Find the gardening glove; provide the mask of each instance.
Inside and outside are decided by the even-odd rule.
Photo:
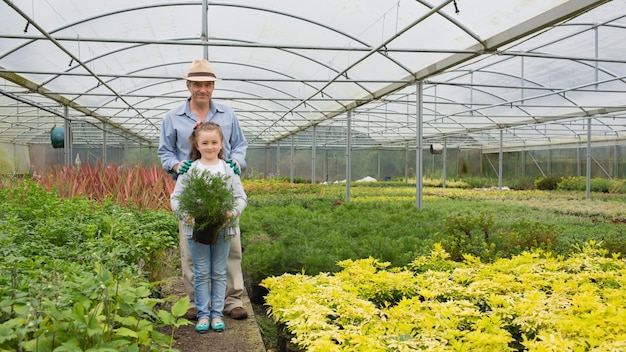
[[[229,159],[225,161],[233,170],[235,174],[239,176],[241,173],[240,167],[238,162],[234,159]]]
[[[191,160],[186,160],[182,162],[181,163],[178,169],[177,173],[180,175],[184,174],[188,171],[190,166],[193,161]]]

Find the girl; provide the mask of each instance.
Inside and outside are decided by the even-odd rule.
[[[202,123],[198,122],[194,128],[189,140],[191,148],[189,158],[194,162],[190,165],[190,170],[196,169],[200,172],[207,170],[213,175],[227,175],[227,187],[232,190],[235,197],[235,207],[232,212],[226,212],[229,220],[224,228],[220,230],[216,244],[204,244],[197,242],[192,239],[194,219],[190,219],[183,214],[179,215],[190,247],[194,270],[194,283],[195,301],[198,321],[196,325],[196,332],[204,333],[211,329],[215,331],[225,331],[225,325],[222,319],[226,289],[226,265],[230,247],[229,238],[239,232],[238,223],[239,217],[247,204],[247,197],[244,191],[240,177],[229,167],[223,159],[223,132],[218,124],[211,122]],[[178,198],[185,186],[185,180],[192,172],[188,172],[178,177],[173,193],[171,195],[171,206],[174,213],[179,214],[179,205]]]

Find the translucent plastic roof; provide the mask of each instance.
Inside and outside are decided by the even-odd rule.
[[[66,0],[2,1],[0,9],[0,142],[21,144],[50,143],[50,129],[71,119],[75,141],[103,142],[103,128],[107,131],[105,143],[127,143],[158,144],[160,124],[166,111],[180,104],[188,96],[183,77],[193,59],[209,58],[219,77],[213,98],[235,108],[250,145],[289,144],[329,146],[345,146],[349,115],[353,147],[402,145],[416,141],[418,107],[422,107],[424,140],[462,146],[497,147],[502,134],[505,146],[513,148],[581,142],[587,139],[587,121],[590,116],[594,141],[624,139],[626,131],[626,0],[602,1],[564,0],[474,0],[416,1],[400,0],[232,1],[226,2],[123,0],[93,1]]]

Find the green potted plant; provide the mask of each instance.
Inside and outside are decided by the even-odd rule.
[[[233,210],[235,205],[235,198],[232,190],[227,187],[227,176],[212,175],[209,171],[200,171],[196,169],[192,169],[182,181],[185,186],[183,190],[177,197],[179,204],[179,211],[193,220],[193,240],[205,244],[216,244],[219,231],[228,222],[228,217],[226,213]]]

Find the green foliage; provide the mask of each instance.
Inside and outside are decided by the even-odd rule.
[[[557,188],[558,190],[577,191],[586,191],[586,177],[577,177],[569,176],[571,177],[566,177],[562,179],[559,183]]]
[[[463,175],[460,179],[467,184],[469,188],[486,188],[493,187],[498,185],[498,178],[483,177]]]
[[[109,200],[95,202],[82,197],[64,199],[27,180],[17,187],[0,191],[0,329],[0,350],[24,351],[47,350],[155,350],[173,345],[173,339],[158,332],[156,328],[167,325],[189,323],[171,316],[181,317],[187,310],[175,305],[171,313],[158,310],[167,301],[152,297],[154,284],[149,281],[164,264],[163,258],[177,243],[177,221],[169,210],[140,210],[115,205]]]
[[[338,269],[330,262],[371,257],[388,261],[395,267],[407,265],[411,257],[427,253],[430,248],[441,248],[451,242],[444,226],[447,218],[451,218],[447,232],[455,229],[458,237],[466,236],[462,229],[469,229],[472,240],[456,247],[455,258],[465,260],[468,252],[473,253],[484,262],[507,258],[533,248],[542,248],[567,257],[580,244],[590,239],[603,240],[602,245],[613,253],[623,253],[625,226],[596,218],[600,214],[624,214],[624,198],[617,195],[596,194],[597,201],[584,201],[584,194],[534,191],[497,191],[446,189],[426,189],[423,209],[414,211],[415,186],[397,182],[353,184],[351,188],[351,203],[343,203],[345,186],[294,185],[263,182],[245,185],[253,190],[246,216],[242,218],[242,239],[245,249],[243,261],[244,271],[252,276],[251,282],[256,283],[266,277],[305,272],[312,275],[322,272],[335,273]],[[448,271],[457,267],[461,262],[429,258],[412,267],[415,272]],[[514,338],[522,337],[520,327],[512,327],[509,331]],[[382,292],[377,301],[385,301]]]
[[[245,249],[243,263],[244,271],[252,277],[253,284],[270,275],[278,275],[286,272],[295,273],[300,272],[304,269],[308,274],[336,270],[335,262],[353,258],[366,258],[373,255],[384,260],[401,265],[407,264],[419,249],[427,247],[429,234],[435,224],[426,221],[430,216],[428,211],[420,212],[411,203],[391,204],[368,203],[364,204],[336,204],[329,201],[320,200],[314,203],[269,205],[265,204],[261,207],[249,205],[241,221],[242,239]]]
[[[530,221],[522,218],[519,222],[512,224],[510,228],[502,230],[493,239],[498,241],[496,247],[504,256],[517,255],[525,251],[529,251],[535,249],[541,249],[549,252],[554,250],[554,245],[557,239],[559,233],[556,229],[556,225]]]
[[[345,289],[356,293],[359,298],[367,300],[371,302],[378,307],[383,307],[397,304],[404,298],[416,295],[419,291],[417,287],[411,285],[413,278],[412,274],[406,271],[388,271],[389,262],[381,262],[371,257],[355,261],[350,259],[338,262],[336,265],[344,269],[334,274],[337,279],[353,283],[350,287]]]
[[[559,182],[561,181],[561,177],[552,175],[549,175],[539,178],[534,181],[535,188],[539,190],[556,190]]]
[[[480,211],[477,215],[471,214],[451,216],[444,218],[443,238],[441,239],[443,247],[451,256],[453,260],[462,261],[464,254],[470,254],[487,259],[491,259],[494,255],[494,247],[490,240],[489,235],[494,222],[493,214],[488,214]]]
[[[193,169],[188,172],[188,177],[183,179],[184,185],[184,189],[178,197],[180,213],[195,219],[195,227],[202,229],[211,225],[220,227],[227,222],[229,218],[226,213],[233,210],[235,205],[235,199],[232,191],[227,186],[227,177],[211,174],[209,170],[201,171],[197,169]]]
[[[412,261],[408,266],[415,273],[424,273],[428,271],[434,271],[447,272],[461,266],[460,263],[452,260],[450,255],[443,247],[440,243],[435,243],[431,251],[429,256],[419,256]]]
[[[309,179],[298,177],[294,177],[293,182],[295,184],[309,184],[311,183],[311,179],[309,177]],[[286,176],[280,176],[276,178],[277,181],[282,182],[287,182],[287,183],[291,182],[291,178]]]
[[[608,193],[612,188],[613,181],[605,179],[601,178],[592,178],[590,181],[590,188],[592,192],[595,192]]]
[[[416,273],[439,272],[451,272],[469,258],[477,262],[489,263],[537,248],[549,250],[566,258],[571,255],[577,246],[590,239],[603,240],[602,245],[613,253],[624,253],[626,226],[598,218],[599,214],[624,214],[624,197],[599,194],[600,201],[584,201],[584,194],[533,191],[511,192],[447,189],[426,189],[423,209],[415,210],[414,198],[415,186],[397,182],[352,184],[350,204],[342,202],[345,185],[332,186],[255,183],[247,186],[253,190],[246,216],[242,218],[242,238],[245,248],[243,263],[245,272],[253,275],[252,282],[289,273],[294,275],[304,272],[310,275],[321,273],[337,273],[337,266],[331,263],[370,257],[389,262],[396,268],[411,263],[411,270]],[[397,302],[399,289],[391,292],[383,290],[384,285],[391,285],[377,268],[373,278],[360,278],[363,283],[371,283],[369,295],[376,304]],[[513,325],[506,329],[515,341],[521,341],[524,334],[521,326]],[[448,249],[454,248],[455,261],[448,259],[452,256],[444,250],[444,245]],[[414,306],[398,309],[397,314],[406,314]],[[433,252],[427,257],[420,256],[432,248]],[[521,345],[512,341],[513,348],[521,349]],[[364,341],[377,340],[369,336],[363,336]],[[443,316],[440,324],[449,324]],[[485,309],[489,306],[482,302],[480,308]],[[331,345],[325,350],[332,350],[337,346]],[[327,312],[327,308],[321,307],[320,312]]]
[[[148,347],[155,349],[159,346],[171,346],[173,339],[162,336],[154,327],[186,323],[177,318],[172,321],[162,319],[175,315],[180,316],[184,314],[175,304],[172,312],[156,311],[159,300],[150,298],[150,285],[146,282],[137,280],[127,273],[117,278],[101,264],[95,263],[92,273],[86,267],[58,261],[50,264],[22,259],[2,268],[13,268],[13,278],[14,286],[1,286],[11,295],[4,295],[0,303],[4,307],[1,327],[8,334],[0,344],[0,349],[29,351],[56,350],[61,346],[78,350],[98,349],[103,350],[127,349],[131,350]],[[32,276],[36,274],[44,274],[43,281]],[[27,282],[29,287],[26,291],[23,286]]]
[[[3,189],[12,188],[19,184],[23,179],[23,176],[14,173],[10,173],[8,174],[0,174],[0,189]]]
[[[604,241],[604,247],[624,254],[618,240],[623,238],[623,225],[615,225],[606,221],[596,221],[582,213],[567,213],[562,205],[552,210],[536,209],[526,206],[508,204],[501,197],[520,199],[542,197],[543,193],[532,194],[494,191],[485,192],[448,190],[438,197],[425,199],[423,209],[417,210],[413,201],[397,200],[407,192],[414,197],[414,189],[387,181],[388,187],[365,184],[352,187],[352,203],[343,203],[336,193],[342,190],[341,186],[298,185],[302,190],[272,184],[269,196],[256,184],[245,215],[241,221],[242,236],[245,252],[242,265],[254,285],[267,276],[305,271],[310,274],[337,271],[335,263],[343,260],[373,257],[400,266],[406,265],[414,256],[426,253],[438,241],[455,260],[463,260],[465,254],[471,254],[486,262],[509,257],[534,248],[542,248],[566,256],[570,254],[575,245],[590,240]],[[541,198],[536,202],[544,206],[550,200]],[[485,197],[489,201],[472,201],[473,197]],[[589,202],[589,206],[595,213],[601,209]],[[383,197],[369,197],[362,194],[383,194]],[[574,204],[566,193],[566,204]]]
[[[611,180],[600,178],[592,178],[589,183],[590,183],[590,192],[609,193],[613,193],[622,194],[626,193],[626,181],[622,179],[617,179]],[[586,177],[581,176],[577,177],[572,176],[564,178],[559,182],[558,187],[559,190],[576,191],[586,191]]]
[[[623,256],[626,255],[626,218],[621,220],[615,220],[614,224],[616,225],[617,231],[609,233],[604,233],[599,236],[602,247],[607,249],[611,253],[615,253],[619,254]]]
[[[315,208],[320,204],[331,204],[337,202],[341,202],[345,197],[339,189],[331,187],[329,192],[329,187],[317,184],[295,184],[273,180],[260,180],[252,182],[246,181],[244,185],[248,199],[248,207],[281,206],[297,204],[307,208]]]
[[[555,224],[547,224],[521,219],[496,230],[494,226],[495,222],[494,214],[481,211],[476,214],[461,214],[444,218],[444,231],[438,235],[438,240],[441,244],[443,249],[449,254],[452,260],[461,261],[469,254],[477,257],[486,262],[492,261],[497,258],[508,257],[534,249],[553,250],[558,234]]]
[[[625,179],[621,179],[619,180],[615,180],[610,191],[610,193],[621,194],[626,194],[626,181]]]
[[[18,187],[1,191],[0,218],[5,220],[2,224],[11,230],[11,241],[19,246],[13,248],[25,257],[44,255],[58,259],[76,261],[89,264],[94,260],[108,260],[112,267],[121,267],[134,263],[141,263],[140,270],[144,270],[151,279],[157,279],[151,271],[160,271],[163,262],[159,259],[177,243],[177,222],[172,213],[164,210],[143,210],[115,205],[105,198],[102,202],[95,202],[82,197],[71,199],[59,198],[56,193],[47,191],[33,182],[27,180]],[[85,251],[93,256],[85,256]],[[120,243],[127,244],[120,247]]]

